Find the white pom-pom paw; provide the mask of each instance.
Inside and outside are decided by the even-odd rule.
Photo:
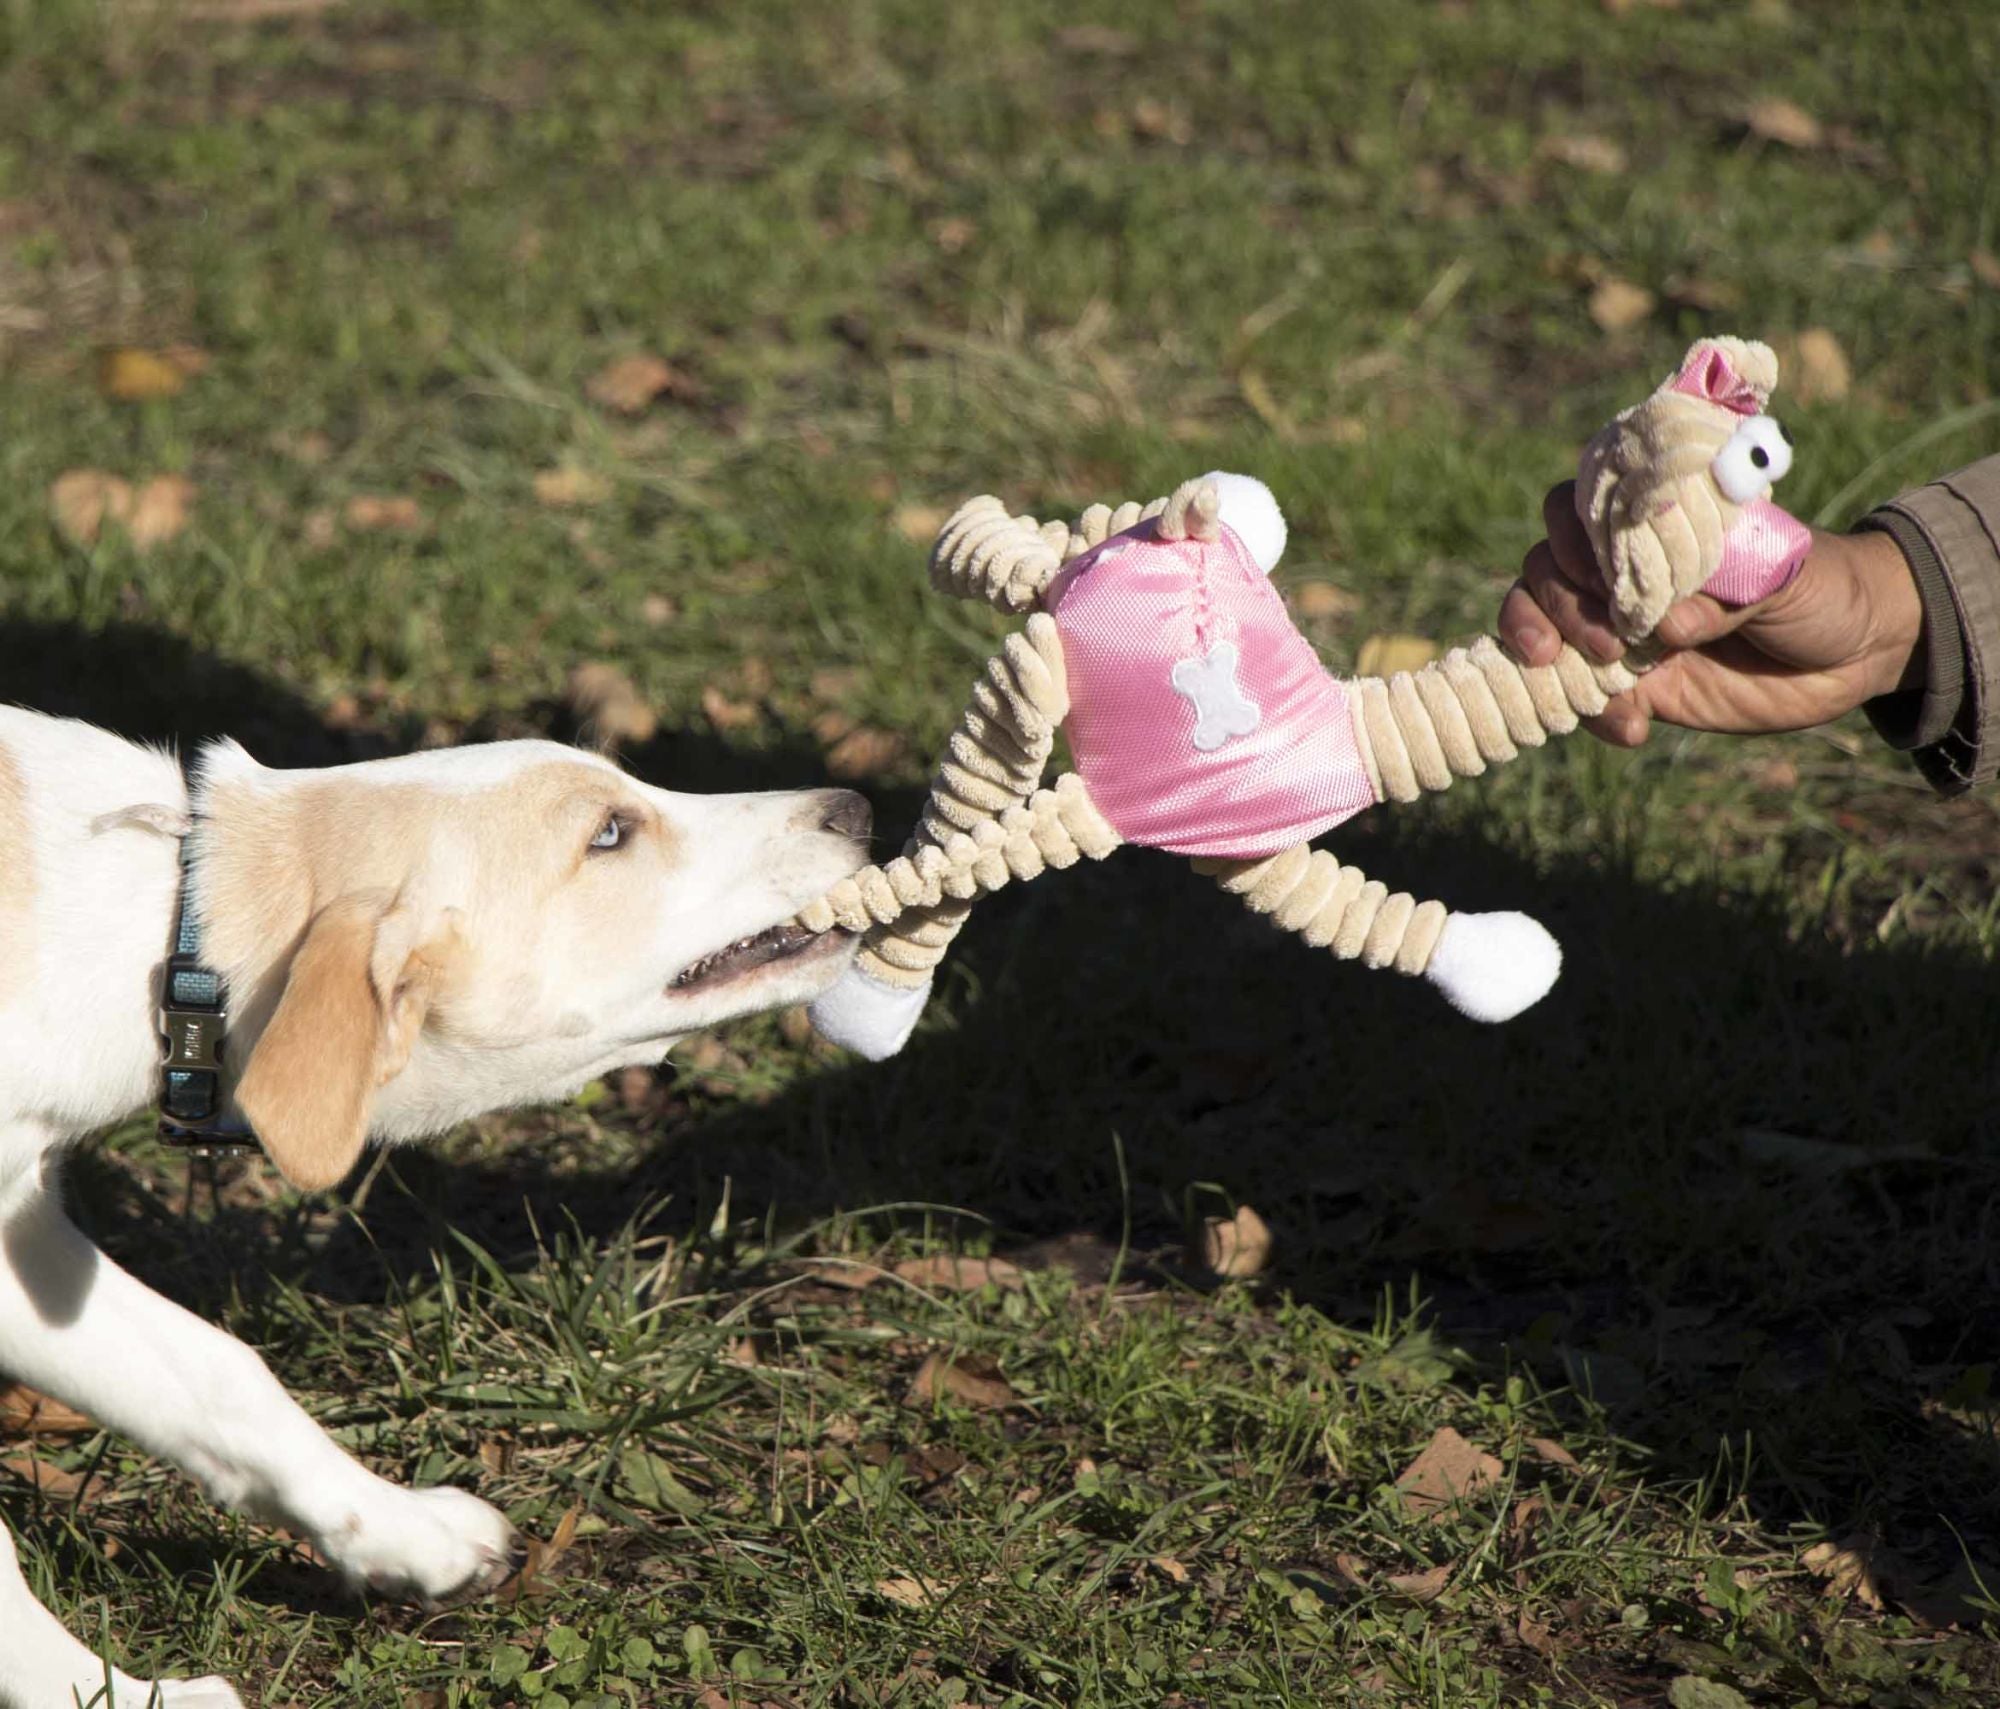
[[[851,965],[840,978],[808,1008],[808,1015],[816,1031],[829,1042],[876,1062],[897,1054],[906,1043],[926,1005],[931,991],[930,979],[916,987],[890,985],[869,975],[857,965]]]
[[[1202,478],[1216,487],[1220,500],[1219,521],[1237,535],[1263,573],[1269,574],[1281,558],[1289,536],[1281,509],[1268,486],[1256,477],[1214,470]]]
[[[1424,974],[1459,1012],[1479,1022],[1498,1023],[1514,1018],[1544,997],[1557,981],[1562,961],[1560,946],[1546,928],[1529,916],[1516,912],[1450,915]]]

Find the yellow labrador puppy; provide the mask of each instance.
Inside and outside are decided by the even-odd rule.
[[[360,1583],[426,1599],[477,1587],[507,1567],[512,1535],[500,1512],[456,1488],[404,1489],[373,1475],[333,1443],[246,1346],[154,1293],[103,1256],[62,1214],[55,1180],[63,1147],[159,1098],[191,1127],[247,1124],[279,1169],[302,1188],[337,1183],[370,1138],[412,1140],[495,1108],[561,1097],[618,1066],[656,1062],[683,1035],[755,1011],[811,1000],[839,975],[851,952],[839,933],[816,938],[784,922],[866,859],[867,805],[846,791],[688,797],[642,785],[602,758],[551,743],[512,741],[318,770],[267,770],[230,742],[201,753],[190,789],[175,759],[82,724],[0,707],[0,1374],[53,1394],[186,1470],[214,1499],[292,1527]],[[222,1679],[144,1681],[105,1666],[34,1599],[0,1525],[0,1709],[72,1709],[78,1702],[225,1709],[241,1701]]]

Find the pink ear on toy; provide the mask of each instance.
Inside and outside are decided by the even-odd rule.
[[[1768,402],[1768,394],[1742,376],[1721,346],[1703,339],[1693,347],[1670,385],[1672,391],[1702,399],[1746,417],[1760,415]]]

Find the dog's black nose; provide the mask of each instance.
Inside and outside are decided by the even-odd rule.
[[[868,801],[856,792],[844,790],[826,790],[819,793],[820,829],[859,841],[866,841],[872,833],[872,810]]]

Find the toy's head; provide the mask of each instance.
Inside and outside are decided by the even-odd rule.
[[[1614,626],[1630,640],[1650,634],[1670,606],[1702,590],[1732,604],[1768,597],[1795,573],[1810,536],[1770,502],[1772,487],[1792,466],[1791,442],[1778,422],[1764,412],[1778,380],[1777,358],[1765,344],[1720,337],[1697,341],[1677,371],[1644,402],[1623,412],[1590,441],[1579,464],[1577,506],[1607,579]]]

